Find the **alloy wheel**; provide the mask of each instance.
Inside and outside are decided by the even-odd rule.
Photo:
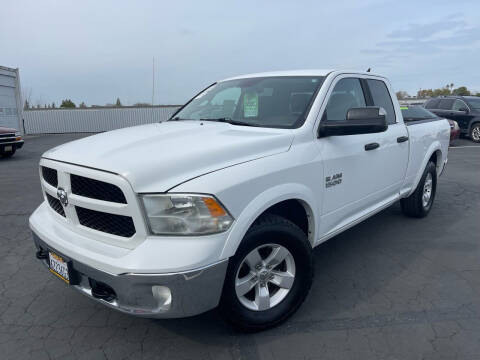
[[[424,182],[422,200],[422,204],[424,208],[427,208],[429,204],[432,195],[433,185],[433,178],[431,172],[428,172]]]
[[[247,308],[254,311],[262,311],[270,309],[279,304],[289,293],[293,285],[295,278],[295,262],[293,257],[289,250],[283,246],[276,244],[266,244],[258,247],[251,251],[243,260],[238,269],[235,280],[235,289],[237,297],[241,304]]]

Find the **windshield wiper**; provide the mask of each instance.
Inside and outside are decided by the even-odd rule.
[[[261,125],[256,124],[233,120],[231,118],[227,117],[222,117],[220,118],[203,118],[199,119],[202,121],[206,121],[223,122],[228,123],[233,125],[246,126],[258,127]]]
[[[172,118],[167,121],[176,121],[187,120],[191,120],[193,119],[181,118],[177,116],[177,117]]]

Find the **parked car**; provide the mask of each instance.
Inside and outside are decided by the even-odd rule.
[[[304,70],[239,76],[217,82],[195,96],[166,122],[112,131],[84,138],[47,151],[40,160],[40,175],[44,201],[32,214],[29,221],[37,251],[36,255],[52,273],[85,295],[115,309],[129,314],[160,318],[192,316],[219,306],[224,317],[237,327],[250,331],[265,329],[283,321],[297,310],[309,292],[314,270],[312,248],[400,200],[405,215],[421,218],[427,216],[434,202],[438,178],[447,162],[450,129],[447,121],[439,118],[405,123],[397,100],[388,80],[378,75],[340,71]]]
[[[24,141],[22,138],[21,134],[14,129],[10,128],[0,127],[0,157],[6,158],[14,155],[17,149],[23,148]]]
[[[460,127],[461,133],[466,135],[475,142],[480,143],[480,97],[472,96],[446,96],[442,97],[432,98],[425,103],[425,108],[442,117],[456,121]]]
[[[403,118],[406,123],[418,121],[429,121],[430,119],[434,119],[438,117],[438,116],[426,109],[420,106],[415,106],[401,105],[401,109]],[[458,138],[460,134],[460,130],[459,126],[456,121],[447,119],[449,123],[450,127],[450,145],[453,145]]]

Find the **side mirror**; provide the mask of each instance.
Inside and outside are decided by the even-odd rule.
[[[385,114],[386,114],[384,109],[379,107],[363,107],[361,108],[352,108],[348,110],[346,120],[342,120],[338,121],[334,120],[323,120],[321,121],[318,133],[318,137],[349,135],[373,133],[377,133],[386,131],[388,126],[386,120]]]

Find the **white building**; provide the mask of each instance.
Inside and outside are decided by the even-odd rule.
[[[5,127],[14,128],[23,133],[22,116],[22,111],[23,107],[21,95],[19,72],[18,68],[16,69],[0,66],[0,127]]]

